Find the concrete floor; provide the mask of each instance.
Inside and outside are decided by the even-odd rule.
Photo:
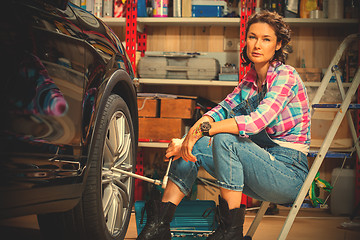
[[[356,227],[353,229],[344,229],[340,227],[342,223],[351,222],[347,217],[339,216],[332,216],[327,210],[313,209],[301,209],[287,238],[289,240],[360,240],[360,220],[357,218],[351,226]],[[24,240],[42,240],[35,215],[22,217],[5,220],[0,222],[1,240]],[[269,240],[276,239],[281,230],[289,209],[284,207],[279,207],[280,211],[278,215],[266,215],[260,224],[253,238],[255,240]],[[135,214],[133,213],[128,231],[125,240],[135,240],[137,236]],[[247,212],[244,227],[245,231],[247,230],[255,216],[255,212]],[[5,236],[10,236],[6,238]]]

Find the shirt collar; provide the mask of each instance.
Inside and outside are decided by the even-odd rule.
[[[266,82],[269,84],[273,81],[276,75],[276,69],[283,63],[279,62],[275,62],[271,64],[270,65],[267,72],[266,81],[265,80],[263,84],[264,86]],[[244,80],[248,82],[250,82],[256,85],[256,81],[257,75],[254,67],[253,65],[244,77]]]

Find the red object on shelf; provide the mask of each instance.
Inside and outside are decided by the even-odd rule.
[[[126,2],[124,3],[123,4],[122,0],[115,0],[114,3],[114,16],[115,18],[119,18],[126,17]]]
[[[136,51],[137,31],[137,0],[131,0],[126,6],[126,50],[133,68],[134,72],[135,74],[136,72]]]
[[[147,46],[146,44],[147,42],[147,34],[145,33],[138,33],[137,38],[138,46],[137,50],[141,52],[141,57],[144,57],[145,55],[146,50]]]
[[[136,177],[135,182],[135,188],[134,197],[134,201],[143,200],[143,195],[144,191],[143,180],[137,179]],[[139,153],[138,151],[137,157],[136,168],[135,173],[139,175],[144,176],[144,172],[143,157],[141,150]]]
[[[243,62],[241,56],[242,49],[245,47],[246,35],[246,24],[248,19],[254,11],[256,4],[256,0],[241,0],[240,5],[241,3],[240,14],[239,12],[240,18],[240,47],[239,68],[239,83],[250,68],[250,66],[243,66],[242,63]]]

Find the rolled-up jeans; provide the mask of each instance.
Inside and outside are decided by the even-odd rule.
[[[169,177],[180,189],[185,195],[189,194],[193,184],[196,180],[200,165],[211,175],[217,179],[217,184],[222,188],[237,191],[241,191],[248,196],[263,201],[268,201],[279,204],[292,203],[295,199],[308,173],[307,155],[299,151],[285,147],[277,146],[269,148],[262,148],[253,142],[248,138],[238,136],[233,134],[222,133],[214,135],[211,140],[207,137],[203,137],[196,142],[192,151],[193,155],[197,158],[196,162],[188,162],[182,159],[175,160],[171,166]]]

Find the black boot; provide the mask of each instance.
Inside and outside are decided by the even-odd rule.
[[[141,232],[137,238],[137,240],[171,240],[170,223],[175,213],[176,205],[170,202],[165,203],[155,200],[146,201],[145,208],[147,215],[147,220],[145,225]]]
[[[235,209],[229,210],[228,203],[224,199],[219,196],[219,204],[218,209],[219,221],[219,225],[217,229],[206,239],[209,240],[240,240],[244,239],[243,236],[243,228],[245,212],[245,205],[241,205],[241,207]]]

